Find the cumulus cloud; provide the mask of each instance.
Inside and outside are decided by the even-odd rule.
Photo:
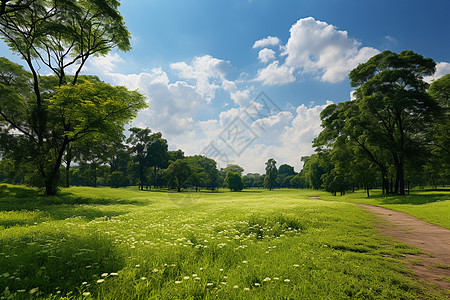
[[[236,104],[239,106],[243,106],[247,105],[250,100],[250,90],[248,89],[239,90],[235,82],[229,80],[223,79],[222,84],[222,88],[230,94],[230,97],[234,102]]]
[[[279,164],[286,163],[292,165],[298,172],[302,166],[301,157],[309,155],[315,152],[312,146],[312,141],[321,131],[321,126],[320,113],[326,106],[333,103],[327,100],[326,104],[313,106],[308,107],[304,105],[299,106],[294,113],[283,111],[271,116],[253,121],[249,126],[258,136],[256,140],[238,156],[234,156],[230,155],[230,162],[239,164],[245,169],[245,173],[252,172],[263,173],[265,162],[270,158],[274,158]],[[221,123],[224,126],[243,113],[243,109],[233,109],[222,113],[220,117]],[[227,147],[222,150],[226,151]]]
[[[208,102],[215,97],[215,92],[220,86],[220,82],[226,75],[230,67],[230,62],[215,58],[209,55],[199,57],[195,57],[190,65],[184,62],[171,63],[170,66],[173,70],[177,71],[180,78],[187,80],[193,80],[200,94],[206,98]]]
[[[432,76],[428,76],[424,77],[424,80],[429,83],[433,83],[431,82],[445,75],[450,73],[450,63],[445,62],[441,62],[436,65],[436,71],[434,75]]]
[[[275,37],[269,36],[267,37],[262,39],[255,42],[253,46],[253,48],[261,48],[271,46],[276,46],[280,44],[280,41],[278,37]]]
[[[346,31],[337,30],[335,27],[324,22],[318,21],[311,17],[300,20],[290,28],[290,37],[286,45],[284,55],[286,55],[286,66],[301,69],[306,72],[318,73],[321,80],[334,83],[344,80],[349,72],[360,63],[364,62],[374,55],[380,53],[377,49],[366,47],[360,48],[361,43],[354,39],[349,37]]]
[[[369,47],[361,47],[361,43],[354,39],[348,36],[348,32],[339,30],[336,27],[325,22],[317,21],[311,17],[298,20],[290,29],[290,36],[286,44],[280,48],[284,50],[281,56],[286,58],[283,64],[276,61],[266,68],[259,70],[256,80],[261,81],[266,85],[285,84],[295,81],[294,72],[297,71],[304,74],[308,73],[316,76],[321,80],[326,82],[335,83],[339,82],[345,79],[350,71],[359,64],[365,62],[371,57],[379,53],[377,49]],[[267,56],[270,52],[261,52],[257,55],[261,61],[268,61],[276,58],[272,56]],[[268,40],[264,39],[255,43],[254,47],[268,44]]]
[[[281,85],[290,83],[296,80],[293,74],[294,68],[283,65],[279,66],[279,61],[275,61],[264,68],[259,70],[257,76],[253,81],[260,81],[264,85],[272,86],[273,85]]]
[[[143,127],[146,126],[173,136],[189,134],[192,130],[195,122],[193,118],[201,106],[205,104],[205,100],[196,87],[182,81],[178,81],[174,83],[170,83],[168,76],[161,68],[156,68],[147,73],[133,74],[127,75],[115,73],[110,74],[112,79],[116,84],[123,85],[130,89],[137,89],[146,96],[146,100],[150,107],[140,112],[138,117],[135,121],[135,125]]]
[[[265,49],[260,50],[258,54],[258,58],[261,62],[266,63],[270,61],[275,59],[275,51],[271,50],[273,49],[263,48]]]
[[[83,71],[84,73],[89,72],[96,73],[94,72],[105,73],[109,73],[115,70],[116,69],[118,64],[123,63],[124,63],[124,61],[120,56],[118,53],[109,53],[104,56],[100,56],[92,57],[89,61],[88,65],[84,67]]]

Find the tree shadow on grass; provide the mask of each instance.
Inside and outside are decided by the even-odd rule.
[[[0,226],[6,227],[31,225],[45,221],[54,220],[63,220],[69,218],[80,217],[89,221],[102,217],[110,218],[128,213],[129,211],[124,205],[147,205],[148,201],[145,204],[140,201],[132,200],[93,198],[76,196],[70,193],[62,193],[57,196],[49,197],[40,195],[35,189],[20,187],[0,185]],[[116,207],[114,205],[123,205]]]
[[[25,204],[29,206],[36,205],[60,205],[64,204],[73,205],[89,204],[108,205],[115,205],[119,204],[126,205],[148,205],[148,201],[141,201],[134,199],[105,198],[85,197],[78,196],[68,192],[61,192],[56,196],[45,196],[39,193],[36,189],[23,187],[14,186],[0,185],[0,209],[2,209],[1,205],[6,205],[9,203],[16,205]]]
[[[370,198],[379,200],[382,204],[399,204],[420,205],[443,201],[450,200],[450,193],[439,191],[441,192],[428,193],[418,192],[408,195],[403,196],[395,195],[375,195],[370,197]]]
[[[13,293],[24,289],[27,295],[31,289],[38,288],[40,296],[56,295],[59,290],[63,295],[82,286],[83,281],[93,285],[97,284],[97,280],[105,273],[117,272],[125,266],[125,261],[121,254],[114,246],[112,240],[97,232],[90,230],[79,230],[72,232],[57,232],[53,229],[46,229],[28,228],[13,236],[11,235],[0,237],[0,264],[1,268],[0,281],[0,297],[6,286]]]

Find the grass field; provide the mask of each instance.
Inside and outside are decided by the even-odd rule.
[[[374,217],[355,205],[331,200],[355,201],[351,196],[334,197],[308,190],[280,190],[272,191],[254,190],[235,193],[221,191],[213,193],[174,193],[159,191],[139,191],[135,189],[88,188],[76,187],[64,189],[58,197],[42,197],[33,190],[22,187],[0,185],[0,297],[7,299],[198,299],[391,299],[441,298],[411,278],[411,273],[400,258],[406,254],[417,254],[418,250],[378,234],[373,225]],[[327,201],[306,199],[311,196],[319,196]],[[383,201],[380,197],[369,201]],[[424,205],[438,205],[435,201]],[[430,206],[429,212],[437,208]]]
[[[354,193],[349,193],[344,196],[332,196],[328,193],[320,191],[316,193],[323,200],[353,202],[369,204],[380,206],[404,212],[428,222],[448,228],[450,228],[450,191],[436,191],[416,190],[412,191],[410,195],[403,196],[391,195],[382,195],[380,191],[371,191],[371,195],[368,199],[364,191],[358,191]]]

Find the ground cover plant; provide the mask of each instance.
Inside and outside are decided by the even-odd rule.
[[[450,228],[450,190],[435,190],[417,189],[404,196],[392,195],[383,195],[380,190],[375,190],[371,192],[371,196],[367,197],[364,191],[361,190],[354,193],[348,193],[343,196],[330,196],[330,193],[320,192],[316,193],[321,200],[326,200],[361,203],[375,205],[401,211],[426,221],[443,227]]]
[[[439,297],[429,293],[411,278],[411,273],[399,258],[406,254],[418,254],[419,250],[378,234],[373,225],[374,217],[357,206],[347,203],[308,199],[317,192],[310,190],[248,190],[241,192],[172,193],[164,191],[139,191],[135,188],[121,189],[74,187],[62,190],[60,196],[44,197],[25,187],[2,185],[0,189],[0,296],[6,299],[196,299],[342,299],[350,298],[379,299],[407,299]]]

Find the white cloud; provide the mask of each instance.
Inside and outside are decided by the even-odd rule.
[[[279,61],[274,61],[266,67],[258,71],[258,74],[254,81],[261,81],[263,85],[269,85],[267,86],[277,85],[281,85],[293,82],[296,80],[293,74],[294,68],[283,65],[279,66]]]
[[[276,46],[280,44],[280,41],[278,37],[275,37],[269,36],[265,38],[257,41],[254,43],[253,48],[261,48],[271,46]]]
[[[156,68],[147,73],[125,75],[123,74],[111,73],[110,76],[116,84],[123,85],[130,89],[137,89],[146,96],[146,100],[150,107],[140,112],[134,124],[142,127],[146,126],[156,131],[161,131],[165,134],[173,136],[182,135],[189,135],[192,131],[195,122],[193,118],[202,105],[206,104],[205,100],[196,87],[182,81],[178,81],[174,83],[170,83],[167,74],[160,68]]]
[[[215,92],[220,86],[220,81],[224,79],[230,67],[229,62],[215,58],[209,55],[199,57],[195,57],[190,66],[184,62],[179,62],[170,64],[170,67],[174,70],[178,71],[178,74],[182,79],[195,81],[195,85],[201,95],[205,97],[209,103],[215,96]]]
[[[352,38],[348,37],[347,32],[338,30],[333,26],[321,21],[317,21],[313,18],[309,17],[297,21],[290,29],[290,37],[285,47],[286,60],[285,65],[296,69],[301,69],[305,72],[319,74],[321,80],[334,83],[344,80],[350,71],[360,63],[364,62],[374,55],[380,52],[376,49],[368,47],[360,48],[361,43]]]
[[[221,87],[230,94],[231,99],[239,106],[245,106],[249,103],[250,99],[250,90],[248,89],[239,90],[235,82],[229,80],[223,79]]]
[[[278,166],[285,163],[292,165],[298,172],[302,167],[301,157],[313,154],[314,150],[312,146],[312,141],[321,131],[321,125],[320,114],[323,109],[332,102],[328,101],[323,105],[319,105],[308,107],[304,105],[297,107],[295,114],[286,111],[282,111],[275,115],[262,119],[257,120],[251,124],[252,130],[258,134],[258,138],[239,156],[230,156],[230,162],[239,164],[245,169],[245,173],[253,172],[264,173],[264,163],[270,158],[274,158],[277,162]],[[226,125],[243,112],[237,108],[221,113],[221,124]],[[225,147],[224,151],[228,150]]]
[[[398,43],[398,40],[395,38],[389,35],[385,36],[385,39],[394,44]]]
[[[424,77],[424,80],[429,83],[430,83],[435,80],[438,79],[443,76],[450,73],[450,63],[445,62],[441,62],[436,65],[436,71],[434,75],[432,76],[428,76]]]
[[[123,63],[124,63],[124,61],[120,56],[118,53],[109,53],[104,56],[97,56],[90,58],[88,65],[84,67],[83,72],[84,73],[88,72],[93,73],[109,73],[115,70],[116,69],[118,64]]]
[[[271,50],[273,49],[263,48],[265,49],[260,50],[258,54],[258,58],[261,62],[266,63],[270,61],[275,59],[275,51]]]

